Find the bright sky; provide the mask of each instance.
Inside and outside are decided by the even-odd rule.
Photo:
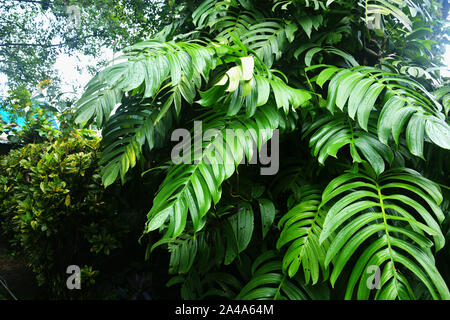
[[[87,56],[82,54],[72,55],[62,54],[58,56],[55,65],[55,67],[60,75],[63,84],[61,88],[63,92],[72,92],[74,87],[83,88],[92,77],[87,70],[85,66],[90,65],[94,65],[96,61],[92,56]],[[114,54],[111,49],[103,48],[102,51],[101,58],[110,61],[114,59]],[[77,92],[78,97],[81,92]]]
[[[447,68],[447,70],[441,73],[445,76],[450,77],[450,45],[447,45],[446,48],[446,52],[444,56],[444,63],[446,64]]]

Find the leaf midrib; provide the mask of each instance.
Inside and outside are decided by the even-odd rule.
[[[399,290],[397,286],[397,281],[398,277],[397,274],[397,270],[395,267],[395,265],[393,257],[394,256],[391,244],[386,215],[385,209],[383,201],[383,196],[379,185],[377,181],[376,186],[379,198],[379,201],[382,212],[383,218],[383,222],[385,230],[386,237],[389,253],[390,259],[394,273],[394,280],[395,278],[394,285],[397,293]]]

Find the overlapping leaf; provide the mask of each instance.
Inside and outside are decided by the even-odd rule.
[[[169,219],[169,224],[166,231],[165,237],[176,237],[182,233],[186,225],[188,211],[191,218],[194,232],[201,230],[205,223],[205,215],[211,207],[211,202],[217,204],[221,196],[221,183],[232,175],[245,156],[248,160],[252,159],[254,144],[259,150],[263,144],[271,138],[274,129],[278,128],[279,116],[272,106],[268,105],[257,110],[253,119],[233,120],[228,123],[221,121],[222,124],[208,142],[204,143],[202,153],[198,159],[198,163],[175,165],[169,171],[166,178],[162,184],[158,193],[154,199],[153,206],[148,215],[147,232],[160,228]],[[226,135],[226,129],[233,129],[234,135]]]
[[[276,251],[267,251],[257,257],[253,263],[251,268],[252,276],[248,282],[234,299],[241,300],[298,300],[323,299],[327,299],[327,289],[321,287],[309,288],[302,283],[298,278],[289,279],[282,271],[282,262],[278,259]]]
[[[371,29],[382,29],[381,20],[381,16],[391,16],[398,20],[407,30],[412,31],[412,23],[408,16],[401,10],[407,5],[407,2],[403,0],[363,0],[359,2],[359,5],[365,9],[365,21]]]
[[[142,94],[144,98],[154,97],[162,88],[166,81],[170,81],[170,86],[176,86],[180,84],[183,76],[191,81],[195,89],[200,86],[201,77],[207,78],[209,72],[215,65],[215,52],[212,48],[190,43],[167,43],[154,40],[139,43],[124,49],[124,54],[121,58],[124,62],[110,66],[98,74],[87,84],[85,92],[76,105],[77,109],[76,122],[82,123],[96,117],[98,127],[108,120],[113,109],[119,104],[124,93],[137,94]],[[190,87],[182,91],[184,99],[188,98]]]
[[[351,119],[357,118],[358,123],[361,128],[368,131],[369,120],[372,112],[378,115],[377,131],[379,140],[387,146],[392,133],[393,140],[398,144],[400,135],[404,130],[408,149],[416,156],[423,157],[423,146],[425,139],[425,133],[432,142],[443,148],[449,149],[450,143],[450,127],[445,120],[445,116],[441,111],[443,106],[419,83],[400,75],[387,72],[372,67],[358,67],[350,69],[341,69],[334,67],[327,67],[320,72],[316,79],[317,84],[321,86],[331,78],[328,87],[327,109],[333,113],[336,106],[342,111],[346,106],[347,112]],[[383,101],[380,106],[375,103],[379,100]]]
[[[264,15],[255,8],[242,10],[235,2],[219,1],[205,1],[193,14],[193,22],[200,28],[209,27],[212,32],[216,32],[215,37],[217,41],[224,42],[228,44],[238,41],[240,45],[248,50],[253,52],[270,68],[276,60],[280,58],[286,44],[293,41],[295,33],[298,29],[297,23],[292,22],[286,23],[281,20],[271,19],[265,18]],[[245,7],[245,2],[240,3]]]
[[[119,174],[122,181],[127,171],[135,166],[141,155],[145,143],[150,151],[155,147],[162,147],[172,127],[172,123],[174,116],[172,111],[161,120],[156,123],[160,111],[149,102],[140,104],[136,102],[126,101],[128,102],[118,108],[118,112],[111,117],[102,132],[103,138],[101,143],[103,148],[100,164],[105,165],[102,169],[102,178],[104,186],[106,187],[114,182]]]
[[[288,85],[280,78],[270,73],[269,76],[263,76],[259,74],[253,74],[254,67],[253,56],[239,58],[242,63],[229,69],[215,85],[206,91],[200,91],[201,99],[197,102],[204,106],[209,107],[219,103],[223,103],[228,106],[227,116],[235,116],[244,106],[247,118],[253,116],[258,107],[262,106],[268,103],[272,93],[275,102],[278,108],[282,108],[287,115],[291,108],[297,108],[312,98],[311,94],[306,90],[292,87]]]
[[[318,158],[319,163],[324,164],[326,159],[330,156],[337,157],[337,153],[344,147],[348,145],[353,162],[361,163],[364,158],[372,167],[377,174],[382,173],[385,169],[385,161],[390,165],[394,158],[394,154],[390,148],[380,142],[372,132],[377,130],[373,126],[369,125],[369,132],[364,131],[358,124],[354,124],[344,113],[336,113],[333,115],[323,115],[317,116],[315,121],[305,123],[303,127],[304,137],[312,133],[309,144],[312,149],[313,155]]]
[[[325,258],[331,237],[320,245],[319,240],[325,215],[320,209],[321,197],[321,190],[313,188],[310,186],[303,186],[300,191],[302,195],[301,201],[284,215],[281,218],[278,223],[279,228],[282,230],[277,243],[277,248],[280,248],[289,243],[291,244],[284,255],[282,269],[286,273],[292,278],[297,272],[302,265],[306,284],[308,284],[311,278],[313,284],[317,283],[319,279],[320,270],[322,270],[323,277],[327,280],[329,274],[328,270],[325,266]]]

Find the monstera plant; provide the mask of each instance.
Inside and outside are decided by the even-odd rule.
[[[450,161],[450,128],[448,119],[450,88],[442,70],[443,46],[449,37],[444,22],[446,13],[439,2],[432,0],[290,0],[231,0],[187,3],[175,1],[185,16],[150,39],[124,49],[122,56],[90,81],[77,105],[77,122],[102,129],[102,176],[105,187],[120,179],[126,185],[129,170],[137,170],[156,187],[147,193],[153,200],[141,240],[147,242],[150,264],[153,250],[169,250],[170,260],[167,269],[172,276],[168,286],[180,286],[182,298],[279,299],[450,299],[448,265],[450,261],[448,241]],[[256,156],[270,150],[270,159]],[[273,171],[263,173],[270,161]]]

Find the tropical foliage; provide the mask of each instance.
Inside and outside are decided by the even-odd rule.
[[[184,19],[164,29],[154,38],[125,48],[122,57],[92,78],[77,105],[76,122],[102,128],[102,181],[106,187],[120,178],[124,184],[131,169],[135,168],[159,187],[153,199],[141,241],[147,241],[150,262],[154,250],[168,250],[170,254],[169,273],[174,275],[167,285],[180,285],[182,298],[223,297],[233,299],[370,299],[450,299],[449,279],[439,266],[450,262],[446,238],[449,215],[448,194],[450,142],[448,79],[442,76],[441,57],[446,31],[438,1],[356,1],[205,0]],[[269,143],[274,153],[279,132],[280,169],[274,176],[261,175],[259,169],[266,164],[242,165],[243,159],[249,161]],[[190,129],[193,148],[184,153],[191,161],[171,162],[172,134],[176,128]],[[196,121],[200,121],[204,130],[215,129],[196,149]]]

